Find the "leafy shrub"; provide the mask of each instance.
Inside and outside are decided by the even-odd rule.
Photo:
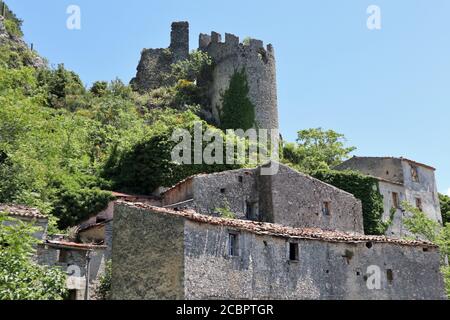
[[[450,223],[450,197],[446,195],[440,194],[439,193],[439,198],[441,210],[442,217],[443,219],[443,223]]]
[[[363,216],[364,230],[365,234],[374,235],[383,235],[389,226],[389,222],[384,222],[382,218],[384,210],[383,203],[383,198],[378,189],[378,182],[375,178],[366,176],[356,172],[350,171],[338,171],[322,170],[311,174],[316,178],[352,194],[362,202]]]
[[[245,131],[255,126],[255,108],[254,106],[248,97],[249,89],[246,73],[244,69],[240,71],[235,71],[230,80],[229,88],[222,94],[222,108],[220,111],[220,125],[222,129],[242,129]]]
[[[38,265],[30,259],[36,252],[35,246],[38,241],[33,235],[38,229],[30,224],[8,217],[5,213],[0,213],[0,300],[62,300],[66,295],[66,274],[58,268]]]
[[[98,287],[96,293],[97,297],[101,300],[106,300],[110,299],[111,288],[112,274],[112,261],[110,260],[106,263],[105,272],[100,278],[99,286]]]

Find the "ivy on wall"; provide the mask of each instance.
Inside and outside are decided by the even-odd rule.
[[[255,126],[255,108],[248,96],[249,88],[245,68],[239,71],[235,71],[230,80],[229,88],[224,93],[222,96],[222,108],[220,113],[221,129],[242,129],[245,131]]]
[[[382,217],[384,209],[383,206],[383,198],[378,189],[378,182],[375,178],[366,176],[353,171],[343,171],[324,170],[313,173],[314,177],[320,180],[352,194],[362,202],[363,216],[364,230],[365,234],[374,235],[383,235],[386,231],[389,225],[389,222],[383,222]]]

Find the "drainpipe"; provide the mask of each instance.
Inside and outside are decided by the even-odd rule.
[[[83,300],[89,300],[89,290],[90,274],[90,270],[91,254],[91,250],[88,250],[86,253],[86,268],[85,277],[86,281],[85,286],[85,299]]]

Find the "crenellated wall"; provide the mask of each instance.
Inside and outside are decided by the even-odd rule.
[[[212,85],[210,89],[210,96],[213,115],[217,122],[220,123],[220,112],[222,104],[222,94],[228,89],[231,76],[237,71],[245,69],[249,87],[249,98],[255,106],[256,121],[258,128],[273,129],[279,129],[278,118],[275,57],[273,48],[270,44],[264,47],[262,40],[250,39],[248,44],[240,43],[239,38],[234,35],[226,33],[224,43],[220,34],[212,31],[211,35],[200,34],[199,39],[199,49],[207,53],[212,57],[215,66],[212,77],[213,78]]]

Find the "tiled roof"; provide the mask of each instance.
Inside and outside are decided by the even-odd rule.
[[[37,219],[47,219],[48,217],[44,215],[42,215],[38,209],[32,208],[26,206],[20,205],[12,205],[0,204],[0,212],[3,212],[7,213],[12,216],[23,217]]]
[[[154,200],[159,199],[158,197],[150,195],[137,195],[127,194],[119,192],[111,192],[112,195],[117,198],[135,198],[146,199],[150,199]]]
[[[112,221],[114,219],[109,219],[101,222],[88,225],[83,226],[79,228],[77,232],[81,232],[92,229],[99,228],[103,227],[104,226],[108,223]]]
[[[66,241],[48,240],[43,244],[48,245],[53,247],[62,248],[72,249],[79,250],[87,250],[100,249],[104,249],[107,247],[103,245],[98,245],[79,243],[72,242]]]
[[[271,223],[257,222],[246,220],[228,219],[199,214],[191,210],[181,211],[176,211],[164,208],[156,207],[142,203],[132,203],[119,201],[117,205],[123,205],[129,207],[147,210],[150,213],[155,213],[164,214],[182,217],[195,222],[221,226],[238,229],[260,235],[264,235],[288,238],[292,238],[330,242],[358,243],[365,242],[389,243],[393,244],[409,246],[438,247],[429,241],[415,240],[408,240],[396,238],[390,238],[383,236],[376,236],[353,233],[325,230],[317,228],[294,228]]]

